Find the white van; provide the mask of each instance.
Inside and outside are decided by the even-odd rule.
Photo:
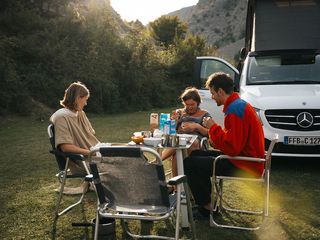
[[[209,75],[215,72],[222,71],[230,74],[235,82],[235,88],[240,94],[241,98],[250,103],[255,109],[262,122],[267,147],[275,133],[279,133],[279,142],[273,155],[278,156],[311,157],[320,157],[320,24],[320,1],[281,1],[273,0],[267,1],[249,0],[248,5],[246,45],[242,53],[245,58],[241,73],[230,64],[222,59],[211,57],[198,57],[196,61],[194,83],[199,89],[203,102],[201,107],[208,110],[219,124],[223,125],[223,117],[222,108],[217,108],[208,90],[203,88],[204,83]]]

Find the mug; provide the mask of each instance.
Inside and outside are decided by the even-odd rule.
[[[175,135],[171,135],[170,138],[171,145],[172,147],[176,147],[179,146],[179,136]]]
[[[168,134],[164,134],[161,140],[162,147],[163,146],[170,146],[170,139]]]

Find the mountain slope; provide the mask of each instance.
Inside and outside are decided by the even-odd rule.
[[[243,40],[245,33],[245,22],[246,16],[247,0],[199,0],[198,4],[194,6],[184,8],[167,15],[173,15],[177,16],[188,24],[190,31],[195,34],[202,34],[206,39],[208,43],[220,49],[221,55],[227,58],[232,59],[239,51],[243,44]]]

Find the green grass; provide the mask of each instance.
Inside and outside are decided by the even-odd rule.
[[[0,239],[50,239],[50,233],[55,203],[57,195],[53,190],[58,187],[58,182],[55,176],[57,170],[54,158],[47,152],[50,148],[46,131],[48,122],[41,122],[28,118],[14,118],[0,121],[0,173],[1,177],[0,186]],[[271,175],[271,198],[269,216],[261,230],[249,232],[210,228],[207,222],[196,222],[198,239],[284,239],[320,239],[320,183],[319,176],[320,172],[319,163],[320,159],[309,160],[305,159],[274,159]],[[88,115],[101,142],[128,142],[132,133],[138,130],[148,130],[149,112],[139,112],[119,115]],[[91,229],[71,227],[71,222],[89,220],[94,217],[95,203],[95,194],[89,193],[82,207],[75,209],[59,219],[57,239],[88,239],[91,234]],[[142,232],[170,232],[174,230],[163,224],[142,224]],[[117,239],[125,239],[125,238],[117,221]],[[135,223],[132,227],[140,231],[140,223]],[[236,194],[237,187],[233,188],[230,187],[231,195]],[[247,206],[246,201],[240,201],[240,206]],[[72,201],[72,197],[67,197],[68,201]],[[169,109],[162,109],[166,113]]]

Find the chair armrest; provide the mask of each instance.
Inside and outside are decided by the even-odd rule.
[[[203,137],[200,142],[200,149],[205,150],[205,151],[209,149],[209,145],[208,138],[207,137]]]
[[[85,158],[84,157],[82,154],[69,153],[60,151],[56,149],[52,150],[50,150],[50,153],[60,156],[64,157],[65,158],[70,158],[70,160],[79,160],[84,161]]]
[[[231,159],[237,161],[244,161],[251,162],[264,163],[264,166],[266,166],[266,159],[262,158],[251,157],[243,156],[235,156],[223,155],[219,155],[214,159],[213,166],[213,176],[216,176],[215,172],[216,174],[215,168],[216,170],[216,165],[217,161],[223,160],[226,159]],[[264,173],[261,174],[264,175]]]
[[[263,162],[267,161],[263,158],[260,158],[244,156],[235,156],[223,155],[219,155],[219,156],[215,158],[214,163],[215,163],[220,160],[226,159],[230,159],[238,161],[242,161],[259,162]]]
[[[171,185],[176,185],[187,182],[187,178],[186,175],[179,175],[175,177],[174,177],[170,179],[169,178],[168,184]]]
[[[80,154],[70,153],[64,153],[66,157],[70,158],[72,160],[79,160],[84,161],[85,158],[84,155]]]
[[[85,181],[88,182],[93,182],[93,174],[89,174],[85,175]]]

